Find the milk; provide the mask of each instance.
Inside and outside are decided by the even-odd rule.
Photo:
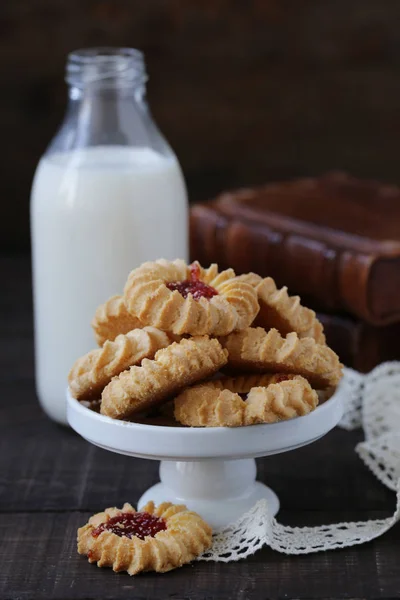
[[[185,188],[179,165],[173,156],[167,158],[150,149],[119,146],[97,146],[81,150],[45,156],[39,163],[32,188],[31,215],[34,286],[34,308],[37,393],[43,407],[50,417],[62,423],[66,423],[65,393],[68,373],[74,361],[80,356],[96,346],[90,324],[97,306],[115,294],[121,293],[129,271],[145,261],[163,257],[168,259],[187,258],[187,205]]]

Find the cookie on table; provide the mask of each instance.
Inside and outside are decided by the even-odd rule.
[[[227,351],[223,349],[218,340],[204,336],[183,339],[179,342],[175,342],[155,354],[154,360],[143,359],[141,366],[134,366],[112,379],[102,392],[101,414],[114,418],[121,419],[129,418],[133,415],[153,408],[175,395],[184,388],[211,376],[227,363]]]
[[[176,505],[166,502],[156,507],[153,502],[149,502],[140,511],[136,511],[130,504],[125,503],[122,509],[110,508],[91,517],[86,525],[77,530],[78,554],[86,555],[90,563],[97,563],[97,567],[111,567],[115,572],[126,571],[132,576],[142,571],[166,572],[190,562],[210,547],[212,540],[212,531],[209,525],[196,513],[190,511],[183,505]]]
[[[169,261],[162,259],[145,263],[130,273],[124,291],[124,301],[127,309],[142,322],[179,335],[187,334],[194,335],[226,335],[235,330],[244,329],[252,323],[259,310],[256,290],[248,283],[237,279],[232,268],[219,273],[217,265],[213,264],[207,269],[202,268],[198,262],[188,265],[182,260]]]
[[[315,312],[301,304],[301,300],[299,296],[289,296],[286,286],[278,289],[273,278],[269,277],[263,278],[254,273],[238,276],[239,280],[250,284],[256,289],[260,306],[260,310],[252,326],[259,326],[266,329],[275,328],[283,335],[287,334],[294,331],[298,334],[299,338],[310,337],[314,338],[317,343],[322,344],[326,342],[322,324],[318,319]]]
[[[115,295],[97,308],[95,315],[91,323],[97,343],[101,346],[108,340],[113,341],[118,335],[127,333],[135,329],[142,328],[143,326],[139,319],[130,313],[127,309],[124,302],[123,297],[119,295]]]
[[[166,333],[153,327],[145,327],[141,329],[135,329],[126,334],[120,334],[112,341],[106,341],[103,346],[88,353],[75,362],[68,376],[69,384],[72,395],[77,399],[89,400],[98,398],[105,387],[113,378],[131,366],[140,364],[144,358],[152,359],[158,350],[169,345],[172,341]]]
[[[237,427],[265,423],[272,423],[305,415],[315,409],[318,403],[318,393],[312,389],[308,381],[299,375],[274,374],[276,375],[251,375],[234,378],[224,378],[194,386],[183,391],[175,400],[175,419],[184,425],[194,427]]]
[[[288,373],[301,375],[307,379],[315,389],[323,389],[337,385],[342,375],[342,366],[336,353],[325,344],[319,344],[312,338],[299,338],[296,332],[292,332],[283,337],[275,328],[268,331],[260,327],[256,328],[249,327],[245,330],[233,333],[220,339],[221,344],[229,351],[228,366],[239,371],[251,372]]]

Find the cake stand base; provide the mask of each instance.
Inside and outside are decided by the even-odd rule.
[[[252,508],[258,500],[265,499],[268,503],[270,512],[274,517],[279,509],[279,500],[275,493],[267,486],[255,480],[256,476],[256,463],[254,459],[243,459],[239,460],[208,460],[188,462],[178,461],[160,461],[160,476],[161,482],[153,486],[144,493],[137,504],[140,509],[151,499],[156,504],[167,501],[177,504],[184,504],[190,509],[200,514],[212,527],[215,532],[237,520],[246,512]]]
[[[216,531],[235,521],[254,506],[259,499],[267,499],[271,516],[279,510],[279,501],[274,492],[260,482],[256,482],[256,464],[254,458],[273,455],[294,450],[317,440],[330,431],[341,419],[343,412],[342,399],[345,391],[339,387],[335,394],[308,415],[275,423],[231,428],[216,427],[202,428],[157,426],[113,419],[90,410],[74,399],[68,390],[68,419],[71,427],[89,442],[109,451],[129,456],[147,459],[160,460],[160,483],[149,489],[140,499],[139,508],[151,499],[157,504],[164,501],[183,504],[197,512],[211,524]]]

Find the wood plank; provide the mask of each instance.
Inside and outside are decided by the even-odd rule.
[[[145,574],[132,578],[125,574],[115,574],[109,569],[99,569],[76,554],[75,530],[87,520],[89,513],[45,514],[23,514],[16,515],[0,515],[0,565],[0,597],[35,600],[88,599],[123,599],[127,598],[161,600],[168,598],[198,600],[210,599],[227,600],[232,598],[245,600],[271,598],[396,598],[400,593],[397,555],[393,550],[399,542],[399,530],[393,530],[377,541],[352,549],[298,557],[288,557],[265,548],[247,560],[228,564],[204,563],[200,562],[163,575]],[[306,518],[307,525],[313,523],[313,518]],[[301,515],[293,514],[296,519],[304,519]]]

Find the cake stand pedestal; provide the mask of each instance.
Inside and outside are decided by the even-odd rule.
[[[340,420],[343,412],[342,403],[343,390],[340,386],[330,399],[319,406],[310,415],[276,423],[236,428],[194,428],[147,425],[116,420],[99,414],[83,406],[67,392],[67,416],[71,427],[89,442],[109,451],[140,458],[160,460],[160,482],[146,491],[139,500],[139,508],[151,499],[157,504],[163,501],[184,504],[190,509],[197,512],[217,531],[236,520],[263,498],[267,500],[271,514],[275,515],[279,509],[279,500],[275,493],[263,483],[256,481],[256,467],[255,458],[290,451],[319,439],[331,430]]]

